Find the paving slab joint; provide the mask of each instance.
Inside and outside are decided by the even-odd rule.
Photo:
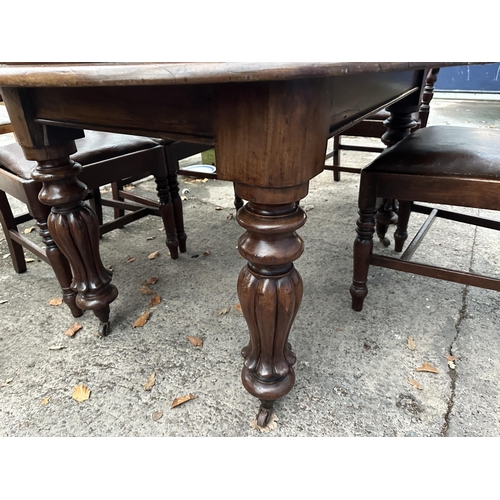
[[[444,422],[440,434],[442,437],[446,437],[449,427],[451,414],[454,404],[456,385],[458,377],[456,368],[449,368],[448,371],[450,378],[450,396],[447,405],[447,410],[444,416]],[[455,324],[456,334],[451,343],[449,350],[449,355],[453,355],[453,348],[460,334],[462,321],[468,316],[467,303],[469,289],[469,285],[465,285],[462,292],[462,305],[457,320]],[[477,226],[474,231],[473,241],[472,241],[468,273],[472,271],[472,266],[477,233]]]

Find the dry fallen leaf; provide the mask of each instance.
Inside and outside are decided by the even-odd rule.
[[[234,308],[239,311],[242,311],[242,308],[240,303],[236,303],[238,304],[235,304]]]
[[[146,383],[143,386],[144,390],[146,391],[150,391],[154,385],[155,383],[155,373],[153,372]]]
[[[35,230],[36,228],[36,226],[34,226],[24,229],[24,234],[28,234]]]
[[[220,311],[219,311],[218,315],[224,315],[228,313],[230,311],[231,307],[232,306],[229,306],[225,308]]]
[[[126,262],[129,263],[131,263],[135,261],[136,259],[136,257],[131,257],[127,258]]]
[[[191,342],[193,346],[198,347],[203,347],[203,342],[202,338],[190,336],[186,336],[187,339]]]
[[[408,336],[407,341],[407,345],[408,349],[413,351],[414,350],[416,349],[416,343],[412,336]]]
[[[72,396],[73,399],[79,402],[85,401],[85,400],[89,399],[91,391],[88,387],[82,384],[78,384],[74,389]]]
[[[160,279],[157,277],[151,277],[143,281],[142,285],[153,285]]]
[[[43,399],[40,403],[40,405],[44,405],[48,404],[48,403],[50,399],[50,397],[47,397]]]
[[[425,361],[421,367],[417,367],[416,371],[421,371],[435,373],[439,373],[438,370],[426,362]]]
[[[11,378],[7,379],[3,384],[2,382],[2,387],[8,386],[13,380],[13,378]]]
[[[156,238],[153,236],[148,237],[145,239],[148,241],[153,240]]]
[[[216,206],[215,209],[215,210],[219,211],[224,209],[220,206]]]
[[[212,253],[208,250],[206,251],[204,251],[203,254],[205,256],[207,256],[211,254]]]
[[[148,320],[150,315],[150,311],[148,310],[144,313],[134,322],[133,327],[142,327],[147,321]]]
[[[33,258],[25,258],[25,262],[30,263],[35,262],[35,259]]]
[[[174,399],[173,403],[172,401],[171,409],[180,405],[186,402],[195,398],[196,397],[191,394],[187,395],[189,396],[186,396]]]
[[[62,298],[54,298],[49,300],[49,305],[54,306],[58,306],[62,304]]]
[[[79,331],[82,327],[83,326],[76,322],[67,330],[66,329],[65,335],[69,337],[73,337],[77,331]]]
[[[149,303],[148,309],[155,306],[159,304],[161,300],[161,296],[159,294],[155,294],[154,297],[152,297]]]
[[[152,413],[152,420],[155,421],[159,420],[163,416],[163,412],[164,411],[160,410]]]
[[[135,187],[134,185],[126,185],[125,187],[124,185],[124,190],[127,191],[131,191],[136,188]]]
[[[60,345],[56,346],[53,346],[49,347],[49,350],[61,350],[66,348],[66,346]]]
[[[449,361],[455,361],[457,359],[456,356],[448,355],[443,356]]]
[[[154,252],[149,255],[148,254],[148,259],[150,260],[154,259],[158,256],[160,252],[158,251],[156,251]]]
[[[227,220],[231,220],[234,219],[234,215],[231,213],[229,213],[227,217]]]
[[[156,292],[144,285],[140,287],[139,292],[144,295],[152,295],[156,294]]]
[[[2,299],[1,301],[0,299],[0,304],[3,304],[8,303],[8,300],[4,299]]]
[[[423,389],[423,386],[417,381],[413,379],[408,379],[409,384],[418,389],[421,390]]]

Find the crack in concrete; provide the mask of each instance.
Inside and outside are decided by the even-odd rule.
[[[444,422],[440,434],[443,437],[447,437],[447,433],[449,428],[451,411],[452,411],[454,405],[456,385],[458,377],[456,369],[449,368],[450,384],[450,396],[448,401],[447,410],[444,416]],[[459,316],[455,324],[456,334],[450,345],[449,354],[453,356],[453,347],[459,337],[462,321],[468,316],[467,307],[467,300],[469,289],[469,285],[465,285],[462,294],[462,305],[459,312]],[[472,273],[472,266],[474,255],[474,250],[476,242],[477,230],[477,225],[474,230],[471,254],[468,271]]]

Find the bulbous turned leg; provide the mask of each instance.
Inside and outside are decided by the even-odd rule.
[[[179,194],[179,186],[176,173],[168,173],[168,183],[174,214],[177,237],[179,244],[179,250],[181,253],[185,253],[187,249],[186,245],[187,237],[184,227],[182,200]]]
[[[292,263],[303,253],[303,242],[295,231],[305,223],[306,216],[303,210],[294,203],[279,205],[260,205],[249,201],[237,214],[238,223],[247,230],[240,238],[238,244],[240,254],[249,262],[242,270],[238,280],[238,294],[243,313],[248,325],[250,337],[249,343],[242,351],[244,362],[242,377],[244,388],[262,402],[257,418],[258,425],[262,427],[267,425],[271,416],[274,401],[284,396],[292,389],[295,379],[293,367],[296,358],[288,341],[289,333],[301,302],[303,289],[302,280]]]
[[[350,288],[350,292],[352,299],[352,308],[356,311],[362,310],[364,300],[368,292],[367,285],[367,281],[370,259],[373,247],[373,236],[375,229],[375,217],[376,213],[375,204],[375,200],[367,200],[364,202],[360,201],[359,217],[357,221],[357,236],[354,243],[353,260],[353,280]]]
[[[117,297],[118,291],[111,283],[111,277],[102,264],[99,253],[99,227],[97,218],[93,210],[82,202],[87,193],[86,186],[76,178],[82,167],[67,156],[63,156],[56,159],[40,160],[31,176],[43,185],[38,198],[44,204],[53,207],[46,223],[53,240],[70,264],[73,276],[71,288],[76,294],[75,305],[82,310],[92,310],[101,322],[98,334],[103,335],[109,333],[109,304]]]
[[[173,204],[170,198],[169,186],[166,178],[155,177],[158,197],[160,202],[159,207],[166,233],[166,244],[170,252],[171,259],[177,259],[179,255],[178,246],[179,248],[179,242],[177,234],[174,210]]]

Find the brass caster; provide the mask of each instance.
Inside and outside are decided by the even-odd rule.
[[[262,428],[267,427],[268,424],[270,420],[272,414],[272,410],[270,409],[260,408],[260,410],[257,416],[257,425]]]

